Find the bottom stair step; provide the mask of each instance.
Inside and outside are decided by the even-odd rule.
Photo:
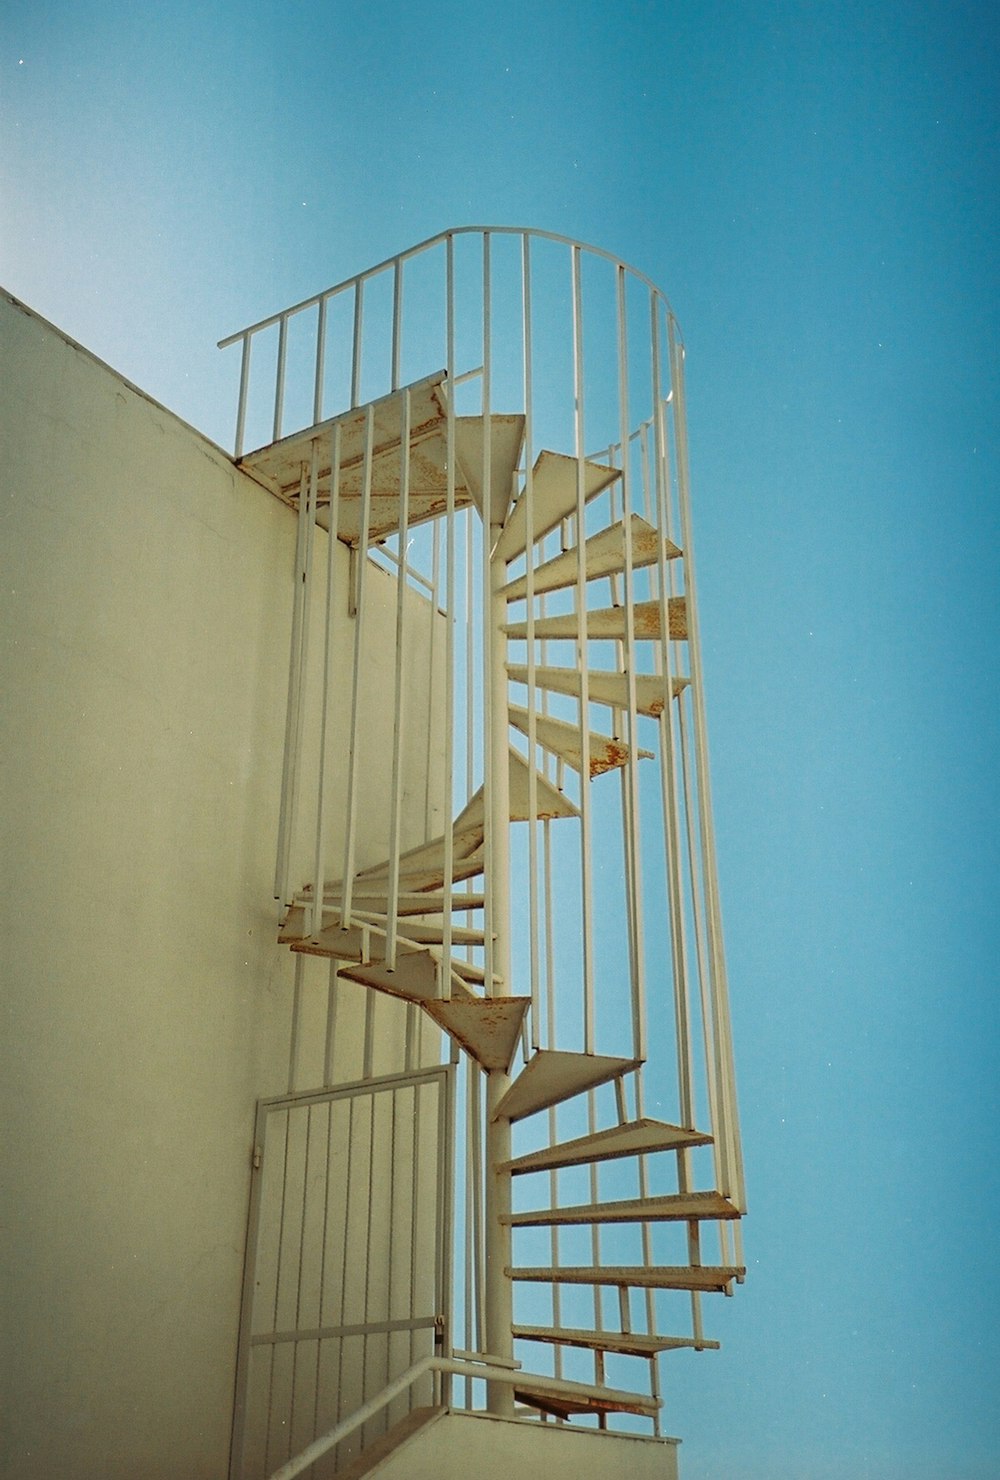
[[[662,1400],[649,1395],[614,1389],[602,1386],[554,1380],[532,1374],[519,1374],[514,1389],[515,1400],[563,1418],[576,1414],[626,1412],[653,1417],[662,1406]]]
[[[552,1283],[568,1283],[640,1288],[656,1288],[724,1292],[732,1280],[743,1280],[745,1268],[725,1266],[561,1266],[557,1267],[508,1267],[504,1273],[516,1280]]]
[[[512,1333],[516,1339],[579,1347],[611,1353],[648,1357],[661,1351],[687,1348],[699,1350],[707,1349],[718,1350],[721,1345],[718,1341],[685,1337],[674,1337],[648,1333],[616,1332],[554,1327],[515,1326]]]

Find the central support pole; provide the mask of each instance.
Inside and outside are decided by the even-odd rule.
[[[491,897],[491,928],[495,938],[492,955],[497,982],[486,984],[491,995],[511,995],[509,735],[505,624],[508,605],[502,591],[507,573],[503,560],[489,561],[489,602],[484,614],[488,629],[485,645],[487,665],[487,801],[489,832],[489,886]],[[509,1118],[495,1119],[496,1110],[512,1081],[504,1069],[488,1072],[486,1099],[485,1277],[485,1342],[488,1354],[505,1362],[513,1360],[513,1313],[512,1282],[506,1271],[511,1264],[511,1227],[505,1219],[511,1210],[511,1172],[497,1170],[511,1160],[511,1130]],[[508,1418],[514,1411],[513,1389],[508,1383],[488,1383],[488,1411]],[[494,548],[502,527],[498,524],[483,528],[490,550]]]

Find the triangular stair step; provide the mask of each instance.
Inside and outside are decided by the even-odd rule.
[[[523,415],[495,414],[490,417],[490,516],[486,522],[492,525],[502,524],[506,518],[513,494],[514,478],[523,445],[525,419]],[[455,418],[455,447],[458,466],[476,508],[483,516],[483,420],[481,416]]]
[[[711,1144],[711,1135],[651,1119],[643,1118],[525,1154],[505,1164],[504,1168],[515,1175],[576,1165],[589,1164],[634,1155],[679,1150],[694,1146]]]
[[[439,913],[440,909],[419,909],[419,896],[440,890],[445,878],[445,834],[401,854],[399,866],[399,886],[402,899],[407,901],[406,913]],[[484,793],[481,787],[468,802],[453,824],[452,878],[455,883],[483,874],[485,863],[482,848],[485,829]],[[383,860],[355,874],[351,909],[361,900],[384,904],[388,901],[389,861]],[[530,769],[525,758],[511,747],[509,778],[511,821],[528,820]],[[574,803],[536,770],[537,818],[576,817],[579,811]],[[324,901],[339,901],[343,896],[343,884],[340,880],[324,885]],[[474,907],[460,902],[462,896],[454,896],[453,911],[480,906],[483,898]],[[443,896],[434,895],[436,902],[443,903]],[[311,885],[302,894],[311,894]]]
[[[441,892],[401,892],[397,898],[397,912],[398,916],[443,914],[448,897]],[[352,892],[352,908],[359,913],[385,913],[388,902],[388,892],[383,890],[375,891],[356,889]],[[485,899],[483,893],[453,892],[450,898],[452,913],[483,909]],[[336,909],[342,898],[341,885],[327,887],[324,893],[324,909]],[[307,885],[296,901],[295,908],[311,902],[312,887]]]
[[[717,1341],[696,1339],[692,1337],[671,1337],[645,1333],[603,1332],[593,1330],[555,1327],[513,1326],[514,1339],[535,1341],[556,1345],[572,1346],[610,1353],[647,1357],[662,1351],[687,1348],[718,1350],[721,1344]]]
[[[516,1121],[636,1070],[643,1061],[554,1050],[540,1050],[535,1053],[502,1099],[495,1112],[494,1119],[505,1118]]]
[[[657,1288],[696,1291],[724,1292],[732,1280],[741,1280],[745,1274],[745,1268],[725,1266],[564,1266],[547,1267],[508,1268],[505,1272],[513,1279],[532,1282],[583,1284],[636,1288]]]
[[[453,973],[443,985],[439,979],[438,960],[428,950],[398,956],[396,970],[391,972],[383,962],[364,965],[349,962],[340,968],[339,976],[383,993],[423,1005],[429,1001],[440,1000],[439,994],[442,989],[451,991],[452,1000],[478,1000],[463,980]],[[308,951],[308,945],[301,949]]]
[[[372,544],[389,537],[399,529],[399,498],[404,390],[410,390],[410,459],[408,524],[411,528],[441,515],[447,496],[446,378],[443,371],[374,401],[368,541]],[[320,525],[329,526],[332,432],[339,423],[341,439],[337,537],[351,545],[359,542],[366,439],[367,405],[363,405],[250,453],[241,459],[241,466],[261,477],[290,505],[298,507],[302,464],[310,464],[312,440],[320,439],[317,487]],[[456,481],[455,509],[469,507],[474,497],[459,477]]]
[[[458,957],[453,957],[451,963],[451,969],[453,973],[464,981],[485,987],[486,975],[484,966]],[[430,954],[436,959],[440,959],[441,953],[431,948]],[[494,983],[499,985],[502,979],[495,972],[493,978]]]
[[[694,1192],[607,1202],[599,1202],[516,1213],[505,1216],[502,1220],[516,1227],[639,1222],[685,1221],[707,1219],[731,1219],[739,1216],[738,1210],[727,1198],[715,1192]]]
[[[401,891],[418,893],[440,888],[444,881],[445,836],[442,836],[400,855],[399,884]],[[453,831],[453,880],[459,882],[483,872],[483,827],[479,825]],[[388,892],[389,862],[384,860],[355,875],[355,887],[361,892]],[[343,887],[339,882],[331,888]],[[428,879],[426,885],[419,882]]]
[[[624,523],[618,522],[588,539],[585,545],[585,568],[588,581],[619,573],[625,569],[625,544]],[[668,539],[662,539],[657,530],[639,515],[631,515],[629,527],[631,532],[633,569],[657,563],[661,542],[667,559],[679,557],[681,550]],[[572,548],[540,566],[534,571],[533,590],[536,595],[576,585],[578,560],[576,548]],[[527,579],[522,575],[502,589],[508,602],[523,599],[527,593]]]
[[[440,999],[425,1003],[426,1012],[487,1071],[508,1069],[520,1038],[523,1021],[531,1003],[531,998],[498,997],[474,999],[453,996],[451,1000]]]
[[[662,1399],[650,1395],[609,1388],[604,1386],[562,1381],[557,1388],[552,1385],[556,1380],[540,1375],[519,1372],[513,1386],[515,1400],[562,1418],[585,1414],[630,1413],[653,1417],[662,1406]]]
[[[579,726],[542,715],[535,715],[535,741],[577,771],[582,772],[584,767]],[[588,731],[588,771],[591,779],[606,772],[629,764],[630,749],[624,742],[598,732]],[[529,714],[526,709],[511,705],[508,710],[510,723],[525,736],[529,736]],[[652,752],[640,748],[636,753],[639,758],[653,759]]]
[[[626,640],[626,609],[621,606],[587,611],[587,639],[609,639]],[[575,640],[580,630],[580,624],[576,613],[535,617],[534,634],[536,639]],[[633,629],[636,640],[661,640],[661,604],[655,600],[632,603]],[[684,640],[688,637],[686,596],[675,596],[668,599],[669,636],[672,641]],[[528,639],[528,623],[523,621],[506,625],[505,632],[512,640]]]
[[[534,526],[533,540],[528,537],[526,492],[524,488],[508,517],[491,557],[508,563],[524,552],[528,545],[546,534],[577,510],[578,500],[578,471],[580,464],[575,457],[542,450],[534,464],[532,480],[532,522]],[[586,503],[621,477],[621,470],[584,459],[584,498]]]
[[[511,747],[509,753],[509,812],[512,823],[530,819],[530,768],[526,759]],[[578,816],[578,807],[550,782],[536,768],[536,818],[543,819]],[[484,792],[481,787],[469,801],[456,821],[456,828],[483,828],[485,819]]]
[[[279,936],[280,943],[288,943],[295,949],[311,948],[311,953],[329,956],[338,959],[361,962],[384,960],[387,938],[386,917],[359,922],[356,916],[352,916],[352,925],[343,929],[337,916],[314,937],[294,939],[282,932]],[[443,926],[408,920],[404,929],[398,932],[399,948],[404,951],[424,948],[429,945],[442,945],[444,936]],[[453,946],[483,946],[485,939],[484,932],[453,925],[451,935]],[[302,915],[305,911],[289,911],[289,918],[297,914]]]
[[[589,701],[620,710],[628,709],[628,676],[622,673],[597,670],[589,670],[588,675],[588,689]],[[634,675],[637,712],[648,717],[659,717],[665,706],[666,682],[662,676],[650,675]],[[582,688],[582,674],[574,669],[535,666],[534,681],[537,688],[572,696],[579,696]],[[507,664],[508,674],[512,682],[528,685],[528,668],[523,665]],[[675,679],[673,685],[675,696],[684,685]]]

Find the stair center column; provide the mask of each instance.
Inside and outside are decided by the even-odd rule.
[[[489,595],[485,640],[487,744],[490,750],[486,797],[488,892],[487,930],[493,934],[493,970],[499,981],[487,982],[487,993],[511,996],[510,885],[510,815],[508,691],[505,626],[508,605],[502,592],[506,577],[505,561],[488,558],[501,533],[501,525],[495,524],[483,529],[488,548],[484,553]],[[496,1110],[511,1084],[510,1075],[504,1070],[489,1070],[487,1077],[486,1108],[485,1269],[485,1343],[490,1356],[513,1361],[513,1311],[512,1282],[506,1272],[511,1263],[511,1228],[506,1218],[511,1210],[511,1173],[501,1168],[511,1159],[511,1128],[509,1117],[495,1118]],[[491,1382],[488,1386],[488,1410],[502,1416],[512,1416],[515,1407],[511,1384]]]

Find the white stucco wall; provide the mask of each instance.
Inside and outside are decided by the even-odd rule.
[[[430,1419],[368,1471],[359,1463],[357,1480],[363,1472],[373,1480],[465,1480],[472,1474],[483,1480],[502,1480],[513,1475],[530,1477],[545,1476],[549,1480],[611,1480],[611,1476],[631,1480],[678,1480],[678,1440],[656,1440],[546,1422],[504,1421],[485,1414],[475,1414],[425,1410]],[[349,1473],[344,1480],[356,1480]]]
[[[254,1102],[287,1087],[291,960],[276,944],[272,883],[286,693],[295,515],[237,470],[222,452],[20,305],[0,294],[0,601],[3,797],[0,951],[2,958],[2,1362],[0,1473],[12,1478],[220,1480],[228,1454]],[[375,770],[385,766],[375,694],[366,733]],[[395,583],[386,576],[384,609],[371,632],[391,631]],[[422,809],[413,803],[409,826],[424,837]]]

